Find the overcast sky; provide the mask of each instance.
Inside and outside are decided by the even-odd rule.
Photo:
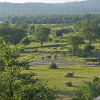
[[[37,2],[50,3],[62,3],[66,2],[79,1],[86,1],[84,0],[0,0],[0,2],[10,2],[17,3],[30,2]]]

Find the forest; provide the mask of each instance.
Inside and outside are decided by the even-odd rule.
[[[5,16],[17,16],[17,15],[21,16],[25,15],[23,16],[28,16],[43,15],[41,16],[47,15],[51,15],[55,14],[58,15],[62,15],[66,14],[69,15],[84,14],[100,14],[100,0],[81,0],[81,2],[78,2],[79,0],[78,1],[76,0],[76,2],[71,2],[59,3],[55,2],[57,3],[41,3],[41,2],[39,3],[35,2],[37,3],[30,2],[22,3],[18,3],[2,2],[4,3],[0,2],[0,15],[4,17]]]

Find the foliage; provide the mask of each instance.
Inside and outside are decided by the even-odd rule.
[[[98,82],[87,82],[87,83],[76,90],[73,97],[72,96],[72,100],[92,100],[98,96],[100,95],[100,83]]]
[[[10,45],[11,44],[6,44],[4,41],[1,45],[0,43],[0,60],[1,64],[0,62],[0,67],[3,71],[4,70],[6,66],[10,66],[12,64],[10,63],[15,63],[15,61],[12,61],[15,59],[19,57],[19,49],[15,48],[16,47],[11,48]]]
[[[78,89],[76,90],[74,95],[72,99],[73,100],[91,100],[91,95],[90,97],[91,92],[88,86],[87,85],[83,85],[85,86],[82,86]]]
[[[49,66],[49,69],[57,69],[57,66],[55,62],[51,62],[53,63]]]
[[[100,33],[99,35],[100,30],[100,26],[99,25],[100,23],[97,23],[99,22],[95,19],[91,20],[86,19],[82,20],[82,21],[77,23],[76,25],[78,29],[78,30],[83,37],[89,41],[89,45],[91,46],[94,41],[97,41],[95,40],[100,38]]]
[[[67,82],[66,85],[72,87],[72,82]]]
[[[5,20],[13,24],[15,24],[17,22],[22,22],[20,23],[26,22],[28,24],[64,24],[71,25],[77,22],[82,20],[83,19],[88,17],[88,19],[94,19],[100,16],[100,15],[97,15],[93,14],[95,15],[90,14],[82,15],[70,15],[66,14],[68,15],[50,15],[40,16],[42,15],[38,16],[40,15],[36,16],[24,16],[26,15],[22,16],[11,16],[6,18],[6,20],[4,17]]]
[[[35,29],[35,26],[34,25],[30,25],[28,28],[28,33],[33,34]]]
[[[65,76],[68,77],[74,77],[74,73],[72,72],[73,73],[69,73]]]
[[[62,36],[64,32],[65,33],[68,33],[73,32],[72,29],[60,29],[62,30],[57,30],[56,32],[56,36]]]
[[[18,51],[16,47],[13,47],[13,48],[4,43],[3,42],[0,46],[1,50],[0,48],[0,54],[2,57],[0,59],[0,63],[1,61],[2,59],[3,63],[3,64],[1,63],[0,67],[4,67],[4,70],[0,71],[0,99],[3,100],[26,100],[24,99],[29,100],[54,100],[56,97],[56,95],[53,89],[49,89],[46,85],[42,84],[36,77],[35,79],[35,74],[33,73],[22,73],[22,68],[25,68],[25,66],[29,66],[27,62],[20,61],[20,62],[16,59],[20,56],[19,55],[15,56],[14,53],[19,54],[19,49]],[[16,49],[16,53],[15,51]]]
[[[100,78],[99,77],[95,77],[93,80],[93,82],[99,82],[100,80]]]
[[[95,48],[96,47],[92,46],[89,45],[84,48],[85,53],[91,52],[91,51],[95,49]]]
[[[41,44],[41,46],[43,46],[43,42],[47,41],[48,37],[48,36],[50,33],[50,28],[41,26],[37,27],[35,29],[35,34],[36,40],[38,40]]]
[[[20,42],[27,45],[28,44],[32,41],[27,37],[29,36],[27,36],[23,38]]]
[[[73,34],[69,35],[68,34],[66,41],[67,39],[67,44],[69,44],[71,46],[70,49],[71,54],[76,55],[77,55],[77,54],[79,50],[79,46],[84,43],[84,39],[81,37],[77,35],[71,35]]]
[[[13,26],[7,23],[6,25],[6,23],[2,23],[1,25],[0,23],[0,36],[3,37],[4,37],[5,41],[8,43],[9,42],[13,44],[18,44],[26,35],[25,27],[24,29],[23,26],[14,24],[16,25],[14,26]]]

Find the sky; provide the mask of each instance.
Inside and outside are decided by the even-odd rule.
[[[18,3],[31,2],[36,2],[49,3],[63,3],[67,2],[80,1],[86,1],[84,0],[0,0],[0,2],[7,2]]]

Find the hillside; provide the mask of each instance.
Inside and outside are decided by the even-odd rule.
[[[57,4],[59,3],[48,4],[50,3],[0,3],[0,16],[10,16],[14,15],[12,16],[19,15],[40,15],[55,14],[82,14],[86,13],[84,14],[88,13],[95,14],[93,13],[97,14],[100,13],[100,0],[90,0],[86,1],[76,2],[63,3]]]

